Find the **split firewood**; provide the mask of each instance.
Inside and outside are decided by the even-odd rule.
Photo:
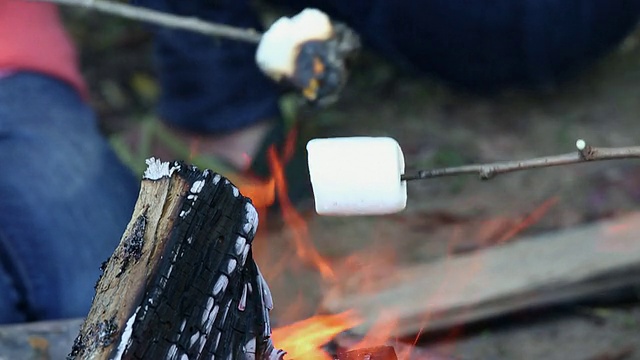
[[[180,163],[168,164],[150,158],[133,215],[119,245],[109,260],[103,264],[103,275],[96,285],[96,293],[91,309],[74,343],[69,359],[223,359],[283,359],[284,352],[274,349],[270,337],[269,311],[273,305],[270,291],[252,256],[251,246],[258,224],[257,213],[250,200],[240,194],[239,190],[221,175]]]

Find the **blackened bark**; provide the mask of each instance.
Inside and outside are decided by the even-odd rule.
[[[94,302],[69,357],[73,359],[231,359],[280,359],[284,353],[273,349],[270,339],[269,311],[273,305],[268,287],[252,257],[251,246],[258,224],[257,214],[249,199],[241,195],[236,187],[223,177],[207,170],[203,171],[181,163],[163,164],[151,160],[149,166],[163,171],[146,173],[132,219],[118,247],[105,267],[104,273],[97,285]]]

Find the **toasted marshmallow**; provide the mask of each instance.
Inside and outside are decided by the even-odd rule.
[[[262,71],[269,76],[278,81],[285,77],[293,77],[296,69],[296,61],[301,45],[307,42],[317,40],[327,40],[332,36],[333,32],[331,21],[327,15],[319,10],[315,9],[306,9],[291,18],[283,17],[277,20],[263,35],[256,52],[256,60],[257,64]]]
[[[405,167],[404,157],[400,146],[394,139],[386,137],[343,137],[343,138],[312,139],[307,145],[309,168],[317,213],[323,215],[378,215],[398,212],[406,207],[407,195],[406,181],[400,181]]]

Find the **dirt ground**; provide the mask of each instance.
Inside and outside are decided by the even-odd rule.
[[[301,108],[298,113],[308,136],[381,135],[397,138],[405,153],[408,170],[535,157],[573,151],[576,139],[583,138],[591,145],[610,147],[640,145],[640,43],[640,35],[633,36],[614,53],[574,79],[542,92],[511,91],[488,97],[458,92],[430,79],[418,79],[402,73],[370,54],[360,60],[339,103],[324,109]],[[409,184],[408,209],[394,216],[353,218],[322,218],[306,213],[310,237],[322,256],[337,267],[346,264],[351,255],[366,253],[358,265],[394,264],[400,266],[422,263],[456,251],[467,251],[491,245],[500,234],[482,234],[482,224],[513,224],[551,199],[557,199],[543,217],[521,234],[539,234],[633,211],[640,207],[640,167],[637,160],[622,160],[546,169],[503,175],[484,183],[471,176],[423,181]],[[596,302],[574,303],[550,309],[532,310],[448,333],[422,337],[419,346],[456,359],[640,359],[640,291],[634,296],[627,292]],[[83,65],[94,95],[94,103],[108,132],[115,135],[135,122],[152,115],[157,89],[150,66],[148,35],[139,27],[112,20],[107,32],[102,23],[72,21],[83,14],[72,13],[70,29],[83,46]],[[274,322],[279,326],[314,314],[318,308],[324,287],[316,270],[296,261],[284,262],[280,260],[295,258],[291,231],[274,216],[269,216],[260,223],[265,229],[256,241],[256,257],[274,291]],[[462,234],[452,243],[452,232],[462,229]]]

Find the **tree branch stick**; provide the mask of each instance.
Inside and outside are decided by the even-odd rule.
[[[578,140],[576,144],[577,151],[565,154],[530,159],[518,161],[507,161],[483,164],[477,164],[417,171],[415,174],[403,174],[400,180],[409,181],[467,174],[478,174],[481,180],[488,180],[500,174],[523,170],[580,163],[591,161],[596,161],[618,159],[640,158],[640,146],[613,148],[602,148],[589,146],[582,140]]]
[[[187,17],[168,14],[158,11],[116,2],[101,0],[32,0],[35,1],[40,1],[83,7],[112,15],[118,16],[133,20],[141,21],[173,28],[195,32],[211,36],[252,43],[259,43],[262,35],[254,29],[244,29],[222,24],[207,22],[194,17]]]

